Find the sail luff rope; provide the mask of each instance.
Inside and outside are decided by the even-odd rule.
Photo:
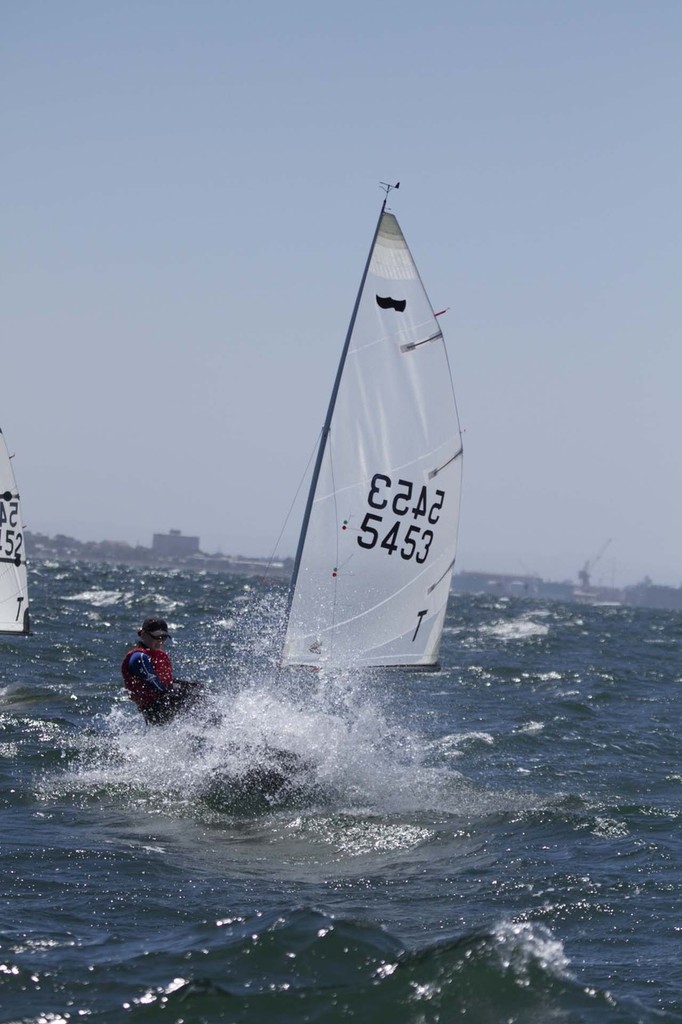
[[[262,578],[266,581],[269,572],[275,559],[285,530],[291,516],[301,490],[307,477],[310,465],[315,455],[319,442],[316,442],[312,449],[297,488],[284,519],[283,523],[271,554],[268,560],[265,571]]]
[[[338,498],[335,480],[333,450],[333,446],[329,445],[328,454],[334,506],[334,514],[337,525],[337,530],[335,536],[336,540],[335,561],[335,570],[333,590],[332,611],[332,628],[336,621],[336,613],[338,601],[338,586],[339,578],[338,574],[339,564],[339,538],[338,525],[339,521],[338,506]],[[333,653],[334,629],[329,633],[332,640],[332,647],[329,654]]]

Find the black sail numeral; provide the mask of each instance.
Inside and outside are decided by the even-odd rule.
[[[366,511],[358,531],[357,542],[360,547],[369,550],[378,547],[389,556],[399,553],[401,559],[408,561],[413,559],[420,564],[426,563],[435,535],[433,527],[437,526],[446,498],[445,490],[439,488],[432,491],[427,485],[415,486],[414,482],[401,477],[394,481],[389,474],[377,473],[372,477],[367,495],[367,504],[373,511]]]

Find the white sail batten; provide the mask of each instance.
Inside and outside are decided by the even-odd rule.
[[[24,544],[24,530],[21,515],[20,501],[10,457],[3,434],[0,429],[0,634],[28,634],[30,630],[26,562]]]
[[[336,668],[396,666],[431,667],[436,666],[456,551],[460,501],[462,443],[450,370],[443,335],[395,215],[382,210],[338,375],[297,558],[281,664]]]

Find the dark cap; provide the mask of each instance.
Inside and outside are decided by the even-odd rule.
[[[166,622],[159,618],[148,618],[143,621],[141,629],[138,631],[138,635],[145,633],[157,637],[163,636],[165,637],[169,636],[168,627]]]

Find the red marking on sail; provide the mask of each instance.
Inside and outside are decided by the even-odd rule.
[[[448,311],[450,307],[446,307],[446,308],[440,311],[435,313],[435,317],[438,317],[442,315]]]

